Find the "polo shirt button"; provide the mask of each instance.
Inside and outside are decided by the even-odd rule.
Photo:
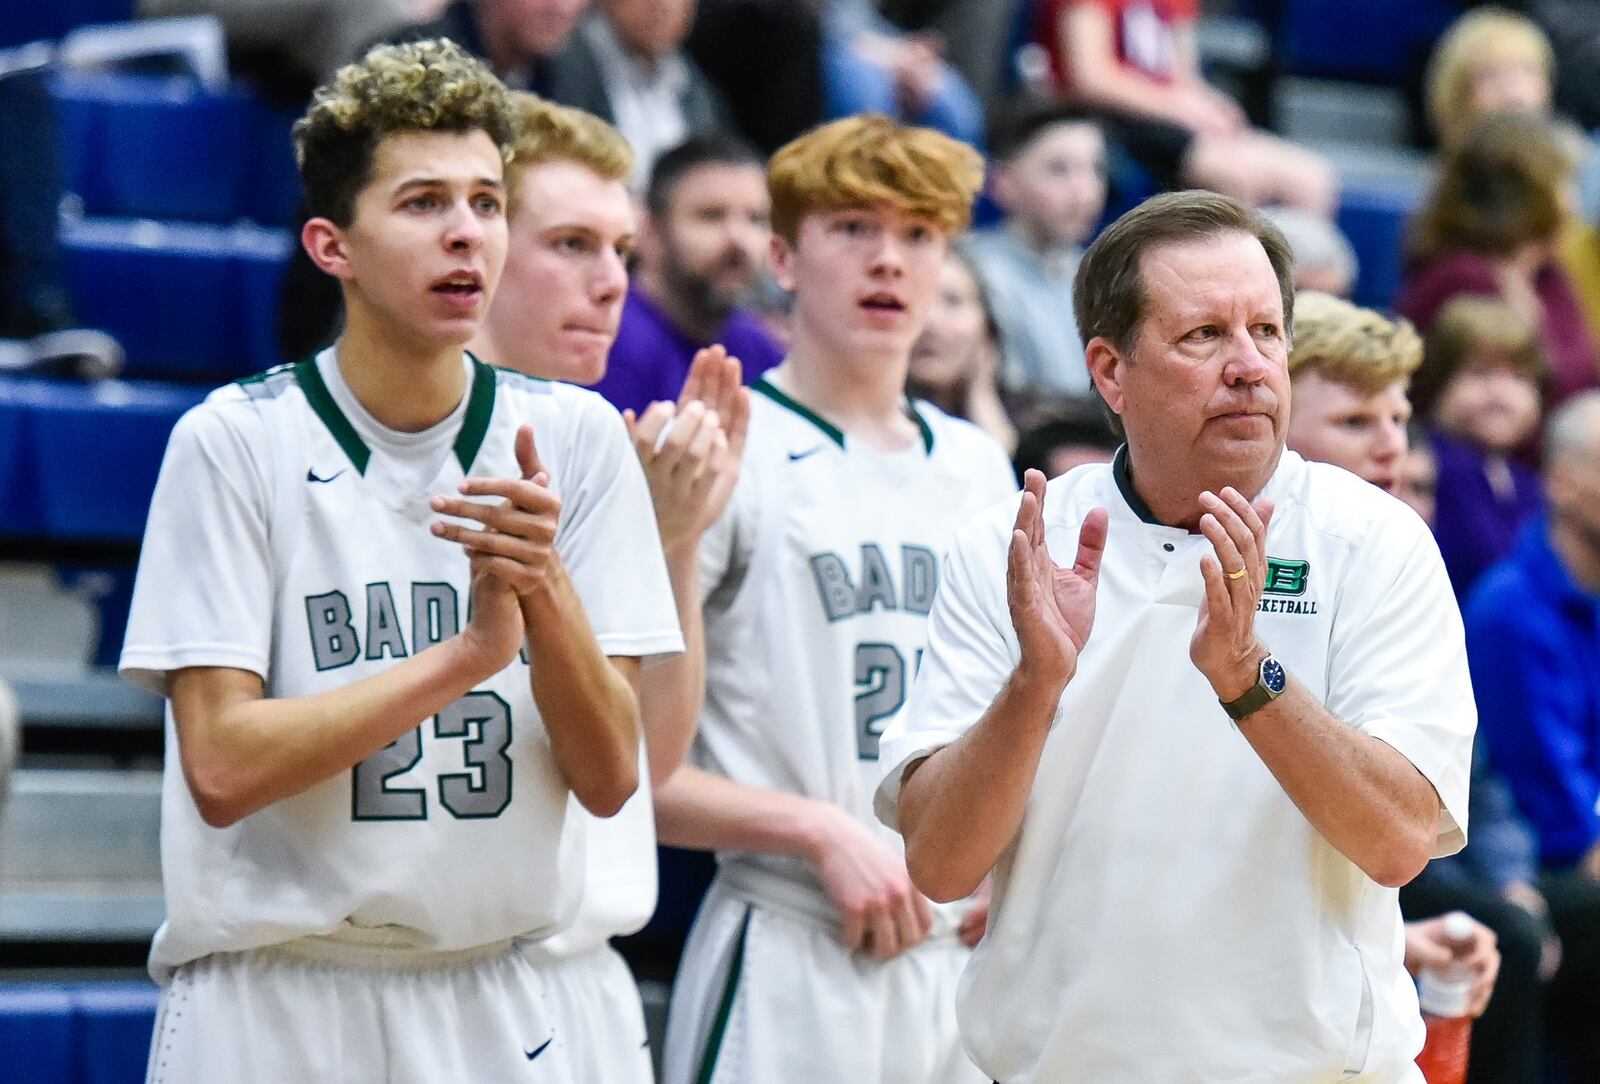
[[[1175,548],[1174,544],[1169,542],[1163,544],[1163,549],[1168,552],[1174,552]]]

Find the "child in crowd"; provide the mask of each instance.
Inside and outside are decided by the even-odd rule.
[[[996,123],[991,140],[993,162],[992,195],[1006,215],[1001,225],[975,233],[968,247],[990,297],[1003,348],[999,377],[1004,388],[1082,397],[1090,393],[1082,342],[1072,314],[1071,286],[1085,244],[1092,238],[1106,205],[1105,140],[1097,124],[1079,109],[1052,103],[1027,105]]]
[[[1522,526],[1540,509],[1538,476],[1514,455],[1536,436],[1541,418],[1541,383],[1546,369],[1536,329],[1506,302],[1466,295],[1451,301],[1441,310],[1426,338],[1425,361],[1413,382],[1413,398],[1427,416],[1437,465],[1436,536],[1457,597],[1462,597],[1480,573],[1509,551]]]

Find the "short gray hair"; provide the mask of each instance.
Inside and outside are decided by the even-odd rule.
[[[1600,391],[1590,390],[1573,396],[1554,411],[1548,422],[1545,441],[1545,461],[1547,466],[1573,455],[1600,460]]]
[[[1352,244],[1336,225],[1327,219],[1299,208],[1281,206],[1264,209],[1261,213],[1280,230],[1288,242],[1293,255],[1297,272],[1315,269],[1326,269],[1338,275],[1347,292],[1356,282],[1359,272],[1359,262]]]

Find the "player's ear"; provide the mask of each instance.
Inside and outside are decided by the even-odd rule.
[[[775,230],[771,237],[771,241],[769,258],[774,279],[783,290],[792,293],[794,289],[794,278],[792,270],[792,264],[794,252],[791,243]]]
[[[301,231],[301,242],[310,259],[321,271],[338,279],[350,278],[350,268],[344,231],[327,218],[313,217],[306,222]]]
[[[1085,358],[1087,369],[1099,393],[1113,413],[1120,415],[1124,412],[1125,399],[1121,379],[1127,361],[1119,350],[1103,337],[1096,336],[1086,345]]]

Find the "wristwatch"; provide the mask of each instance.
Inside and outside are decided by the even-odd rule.
[[[1222,703],[1223,708],[1236,724],[1272,701],[1284,691],[1287,683],[1287,673],[1281,663],[1270,652],[1259,664],[1257,682],[1237,699]]]

